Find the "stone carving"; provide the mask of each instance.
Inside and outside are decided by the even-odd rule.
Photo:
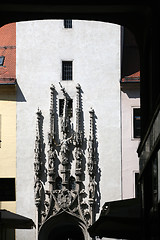
[[[55,173],[55,161],[57,154],[56,156],[56,151],[54,150],[55,151],[50,151],[49,149],[48,154],[49,158],[48,156],[49,161],[47,162],[49,162],[48,165],[48,171],[54,173]]]
[[[56,114],[56,98],[55,93],[57,93],[54,85],[51,85],[50,90],[50,123],[48,137],[48,166],[47,170],[48,176],[49,190],[44,191],[45,182],[42,182],[42,168],[41,157],[42,153],[41,140],[41,135],[40,124],[41,112],[38,108],[37,115],[37,122],[35,146],[35,161],[34,163],[35,179],[34,191],[35,195],[35,204],[37,208],[38,215],[37,219],[38,223],[37,224],[42,227],[45,223],[47,219],[56,215],[62,211],[66,211],[83,220],[86,225],[86,227],[92,224],[94,220],[94,206],[96,191],[96,152],[94,120],[94,111],[92,108],[89,112],[90,118],[90,129],[87,149],[88,151],[88,160],[87,165],[88,169],[89,181],[88,189],[85,189],[85,183],[84,185],[85,176],[84,172],[86,159],[85,153],[86,147],[83,126],[83,117],[81,93],[82,92],[81,87],[78,83],[76,86],[75,93],[76,97],[75,120],[75,127],[68,113],[68,103],[70,99],[69,95],[64,87],[59,83],[63,96],[64,103],[63,108],[63,115],[59,116],[58,120],[55,118]],[[75,177],[70,175],[72,164],[75,160]],[[59,134],[58,123],[55,124],[55,119],[60,121],[60,128],[61,134]],[[62,139],[58,139],[60,135]],[[57,144],[55,139],[57,139]]]
[[[40,180],[37,180],[35,183],[34,189],[35,195],[35,204],[38,208],[41,202],[42,190],[42,184]]]
[[[77,146],[81,146],[83,142],[83,136],[81,124],[81,116],[82,112],[81,107],[81,88],[80,84],[77,84],[76,89],[76,129],[74,139],[74,144]]]
[[[41,141],[42,143],[41,134],[41,121],[42,113],[38,108],[37,115],[37,124],[36,131],[35,148],[34,150],[35,154],[34,170],[35,174],[34,185],[34,190],[35,204],[37,208],[37,214],[38,226],[36,227],[39,227],[41,223],[41,213],[42,195],[43,185],[41,180],[42,172],[42,152]]]
[[[69,153],[70,149],[69,147],[72,142],[72,136],[68,138],[67,139],[67,135],[65,132],[63,135],[63,139],[61,140],[60,147],[60,151],[62,167],[61,171],[62,177],[62,185],[67,187],[68,183],[69,176],[70,172],[69,167]]]
[[[83,157],[82,151],[83,139],[83,135],[81,123],[82,114],[81,103],[81,88],[80,84],[77,84],[76,89],[76,129],[74,139],[74,144],[76,147],[75,151],[76,167],[75,176],[76,174],[76,181],[79,185],[79,189],[80,189],[80,185],[82,181],[82,155]]]
[[[60,147],[60,152],[62,159],[62,165],[65,165],[69,163],[68,155],[69,153],[69,144],[72,143],[72,136],[68,138],[67,139],[67,135],[64,131],[63,139],[61,140]]]
[[[39,178],[41,174],[41,146],[40,131],[40,124],[41,112],[38,108],[37,115],[37,124],[36,133],[35,148],[34,150],[35,154],[34,170],[35,172],[35,180],[39,179]]]
[[[65,188],[61,190],[55,193],[55,194],[59,208],[66,209],[70,207],[74,200],[76,196],[76,192],[68,190],[68,189]]]
[[[55,128],[55,108],[54,99],[55,95],[54,97],[55,91],[55,86],[53,85],[51,85],[50,90],[51,90],[51,94],[50,107],[50,135],[52,138],[53,140],[55,137],[55,133],[56,135]]]
[[[50,185],[50,190],[51,192],[54,187],[55,181],[55,176],[56,172],[55,167],[55,162],[57,157],[56,150],[55,150],[52,148],[50,148],[48,152],[48,173],[49,179],[48,181]]]
[[[94,179],[93,180],[89,182],[89,198],[90,200],[94,199],[95,195],[95,184],[96,186]]]
[[[48,134],[48,144],[49,148],[48,153],[48,174],[49,178],[48,183],[49,181],[49,187],[50,191],[52,191],[54,187],[55,181],[55,173],[56,175],[55,167],[55,163],[57,156],[55,148],[55,114],[55,104],[54,100],[55,96],[54,97],[55,91],[55,86],[53,85],[51,85],[50,90],[51,90],[50,97],[51,97],[50,104],[50,132]]]
[[[93,224],[94,218],[94,207],[95,199],[96,183],[95,179],[96,175],[96,161],[95,144],[95,135],[94,118],[94,110],[91,108],[90,112],[89,110],[90,118],[90,131],[88,143],[88,164],[89,182],[88,190],[89,192],[89,197],[90,213],[91,215],[90,224]]]
[[[59,84],[61,88],[62,94],[63,92],[64,99],[63,114],[63,116],[61,118],[61,131],[64,135],[64,133],[68,133],[69,123],[69,117],[67,113],[68,113],[68,103],[69,97],[65,89],[65,87],[64,89],[59,81]]]

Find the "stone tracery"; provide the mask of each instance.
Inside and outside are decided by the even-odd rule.
[[[89,112],[90,120],[90,130],[88,142],[88,159],[87,164],[88,168],[89,182],[88,188],[85,189],[84,178],[82,177],[83,173],[84,157],[87,161],[87,157],[84,154],[84,148],[83,144],[84,140],[84,135],[82,123],[82,114],[81,91],[81,87],[78,83],[75,90],[76,98],[76,107],[75,111],[76,123],[75,130],[71,131],[70,120],[68,113],[68,102],[70,98],[64,87],[60,84],[61,91],[62,91],[64,100],[63,111],[63,115],[59,116],[61,127],[62,139],[59,139],[59,143],[55,142],[57,131],[55,121],[56,108],[55,103],[55,86],[51,84],[50,92],[51,90],[50,97],[51,97],[50,104],[50,126],[48,136],[48,176],[49,190],[44,191],[44,189],[41,178],[42,173],[41,162],[41,151],[40,120],[41,112],[38,108],[37,117],[37,124],[35,146],[35,160],[34,164],[35,178],[35,184],[34,188],[35,194],[35,203],[38,215],[37,219],[39,228],[40,227],[41,229],[49,217],[54,217],[61,211],[66,211],[83,220],[86,225],[86,227],[92,224],[94,219],[94,207],[96,187],[96,157],[95,150],[96,146],[95,142],[94,121],[94,111],[92,108]],[[75,159],[75,177],[70,175],[72,163]],[[45,196],[42,202],[42,189],[45,193]],[[59,161],[59,172],[56,166]],[[71,152],[74,159],[71,160]]]

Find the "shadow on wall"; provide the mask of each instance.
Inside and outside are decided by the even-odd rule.
[[[16,85],[0,85],[0,100],[5,101],[16,101]]]
[[[16,87],[16,101],[19,102],[26,102],[26,99],[22,91],[21,90],[20,86],[17,84]]]
[[[140,94],[139,85],[137,85],[137,87],[136,85],[134,89],[132,85],[132,88],[124,88],[120,89],[123,90],[121,91],[127,94],[128,98],[136,98],[134,99],[139,98],[140,98]]]
[[[18,84],[18,83],[14,84],[10,84],[12,85],[8,84],[0,85],[0,100],[7,101],[25,102],[26,102],[26,99]]]

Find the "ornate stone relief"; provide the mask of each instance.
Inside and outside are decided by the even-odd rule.
[[[63,86],[60,84],[59,92],[62,91],[64,101],[63,110],[63,115],[58,117],[57,119],[60,123],[61,138],[60,140],[56,121],[57,107],[57,100],[56,98],[57,92],[54,85],[50,86],[50,124],[48,136],[48,165],[47,169],[48,179],[48,188],[46,191],[44,185],[42,178],[44,171],[42,164],[41,128],[42,128],[40,119],[42,115],[41,111],[38,108],[37,115],[36,140],[35,141],[35,159],[34,163],[35,179],[34,192],[35,190],[35,204],[37,208],[37,224],[39,229],[42,228],[46,221],[51,217],[56,216],[59,212],[64,211],[68,212],[71,214],[84,221],[86,228],[93,223],[95,214],[95,204],[97,187],[96,178],[97,170],[95,124],[95,114],[93,109],[89,110],[90,122],[90,129],[87,150],[88,148],[88,156],[86,153],[86,140],[84,136],[83,124],[83,115],[81,93],[81,87],[78,83],[75,90],[76,99],[75,120],[75,131],[73,128],[73,124],[68,113],[68,104],[70,97]],[[86,161],[88,167],[89,185],[85,187],[85,175],[84,173]],[[71,176],[71,170],[75,160],[75,166],[74,168],[75,176]]]

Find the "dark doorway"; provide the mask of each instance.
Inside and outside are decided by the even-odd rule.
[[[54,228],[49,235],[48,240],[84,240],[84,236],[82,231],[80,227],[76,225],[68,224],[64,225],[61,225]]]

